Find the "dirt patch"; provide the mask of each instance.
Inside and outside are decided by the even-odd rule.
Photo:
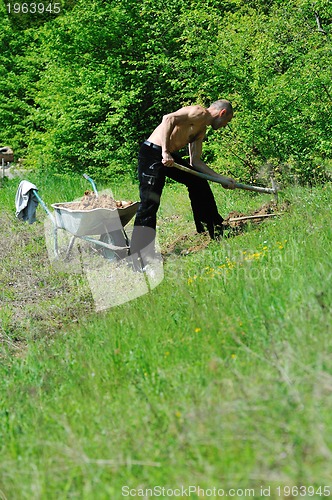
[[[133,204],[133,201],[117,200],[113,199],[110,195],[102,194],[97,197],[95,193],[90,191],[85,191],[84,195],[80,201],[74,202],[57,204],[58,207],[62,208],[66,208],[72,210],[92,210],[98,208],[114,209],[121,208],[125,208]]]
[[[288,210],[290,202],[286,201],[280,205],[273,201],[264,204],[257,209],[249,213],[242,213],[234,211],[230,212],[224,220],[223,225],[225,230],[230,230],[230,233],[237,234],[241,233],[246,229],[249,224],[259,224],[268,219],[281,214]]]
[[[257,225],[275,216],[280,215],[288,209],[290,203],[287,201],[280,205],[272,201],[263,205],[250,213],[245,213],[234,211],[230,212],[224,220],[223,224],[224,228],[224,237],[229,237],[238,235],[245,231],[249,226],[251,224]],[[164,260],[170,255],[186,255],[200,251],[207,247],[211,241],[208,233],[207,233],[196,234],[198,233],[181,235],[163,249],[162,253]]]
[[[45,243],[44,225],[37,222],[31,225],[16,219],[14,215],[6,212],[1,212],[0,219],[1,256],[0,279],[1,284],[0,305],[0,345],[6,345],[10,348],[21,351],[29,340],[46,335],[50,336],[88,314],[94,309],[91,294],[84,276],[80,274],[71,275],[64,272],[59,273],[58,269],[50,263]]]
[[[172,242],[165,248],[161,252],[164,259],[171,255],[185,255],[196,252],[200,251],[207,247],[211,240],[208,233],[207,233],[196,234],[198,233],[181,235]]]

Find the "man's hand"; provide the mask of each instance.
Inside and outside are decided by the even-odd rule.
[[[221,175],[219,176],[222,181],[222,184],[223,188],[228,189],[235,189],[236,185],[236,181],[233,178],[229,177],[221,176]]]
[[[174,163],[174,158],[167,152],[163,152],[162,157],[162,162],[165,166],[169,167],[173,167]]]

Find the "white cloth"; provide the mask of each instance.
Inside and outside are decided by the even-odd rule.
[[[34,195],[32,190],[38,190],[36,186],[28,181],[24,180],[20,182],[15,199],[16,215],[19,219],[28,220],[32,224],[35,220],[35,214],[38,203],[38,201]]]

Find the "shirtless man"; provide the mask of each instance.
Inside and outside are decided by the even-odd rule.
[[[230,122],[233,116],[233,112],[230,103],[224,100],[215,102],[207,109],[200,106],[187,106],[173,113],[164,116],[162,122],[153,132],[147,140],[162,147],[162,162],[165,166],[172,167],[174,163],[172,153],[180,150],[189,144],[190,164],[194,169],[218,178],[223,181],[224,188],[234,188],[235,181],[233,179],[219,175],[210,168],[200,159],[202,152],[202,144],[205,137],[207,125],[211,125],[214,130],[224,127]]]
[[[211,190],[207,181],[182,171],[173,166],[175,161],[180,164],[201,172],[215,177],[222,181],[223,188],[234,189],[235,185],[234,179],[220,175],[206,165],[201,159],[203,141],[205,137],[207,125],[216,130],[225,126],[232,120],[233,112],[230,102],[225,100],[218,100],[207,109],[197,105],[185,107],[164,116],[162,122],[142,145],[139,154],[138,173],[140,185],[140,195],[141,201],[136,217],[131,243],[131,255],[140,254],[144,248],[147,254],[153,254],[156,224],[156,216],[160,203],[160,198],[165,182],[165,176],[169,177],[187,186],[197,231],[202,232],[207,229],[212,239],[222,235],[222,224],[223,220],[219,213]],[[185,147],[189,145],[190,164],[178,155],[177,151]]]

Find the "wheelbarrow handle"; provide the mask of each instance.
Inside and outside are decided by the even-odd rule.
[[[32,191],[36,198],[52,221],[53,225],[55,225],[55,221],[53,215],[50,211],[47,206],[39,195],[37,191],[38,190],[33,189]]]
[[[207,180],[220,184],[227,187],[227,184],[221,180],[217,178],[212,176],[189,168],[179,164],[175,162],[174,166],[180,170]],[[249,185],[236,182],[234,188],[264,193],[276,194],[277,189]]]
[[[88,176],[88,175],[84,173],[83,176],[83,177],[91,183],[93,190],[97,198],[99,197],[98,192],[95,184],[92,178]]]

